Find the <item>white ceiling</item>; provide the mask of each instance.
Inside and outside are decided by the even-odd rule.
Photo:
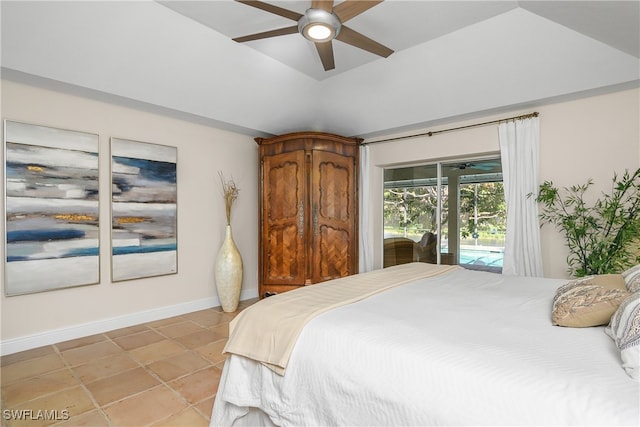
[[[334,40],[336,69],[325,73],[313,45],[297,34],[243,43],[232,42],[231,38],[296,24],[288,19],[229,0],[209,1],[145,1],[59,2],[1,1],[3,77],[62,89],[184,117],[252,135],[277,134],[300,130],[317,130],[365,137],[397,130],[407,130],[509,109],[534,107],[553,100],[637,86],[640,79],[640,1],[421,1],[387,0],[349,21],[346,25],[396,51],[386,59]],[[310,1],[275,1],[271,3],[303,14]]]
[[[528,1],[411,1],[388,0],[346,22],[347,26],[399,52],[518,8],[529,11],[635,56],[640,57],[638,2],[594,2]],[[159,1],[164,5],[230,38],[296,25],[293,21],[268,12],[233,1]],[[338,41],[333,42],[336,56],[336,69],[325,73],[319,60],[314,45],[298,34],[246,42],[248,46],[318,80],[322,80],[332,76],[380,59],[375,55]],[[270,1],[265,2],[303,14],[310,5],[311,1]]]

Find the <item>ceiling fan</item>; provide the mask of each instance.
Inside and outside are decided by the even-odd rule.
[[[452,170],[460,170],[473,169],[485,171],[492,171],[497,168],[498,168],[502,165],[498,162],[483,162],[475,163],[467,162],[465,163],[460,163],[456,164],[451,167]]]
[[[345,22],[355,17],[383,1],[384,0],[346,0],[334,6],[334,0],[313,0],[309,9],[303,14],[256,0],[235,0],[241,3],[284,17],[296,21],[297,25],[277,29],[236,38],[232,39],[237,42],[243,42],[297,33],[301,34],[307,39],[314,42],[325,71],[331,70],[335,68],[332,40],[335,39],[372,53],[386,58],[391,55],[394,51],[383,45],[344,25]]]

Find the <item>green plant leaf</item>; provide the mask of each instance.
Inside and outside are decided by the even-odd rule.
[[[585,200],[585,195],[594,182],[591,178],[584,184],[558,189],[551,180],[540,183],[536,199],[541,207],[539,215],[541,225],[552,224],[565,236],[565,241],[569,251],[567,262],[570,274],[579,277],[592,274],[616,273],[640,262],[640,168],[632,174],[627,170],[620,176],[614,172],[610,193],[604,193],[589,206]]]

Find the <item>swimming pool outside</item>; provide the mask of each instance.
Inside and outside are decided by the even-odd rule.
[[[474,246],[461,246],[459,262],[460,265],[471,265],[497,267],[502,268],[504,255],[504,248],[500,247]],[[443,247],[443,252],[446,252],[447,248]]]
[[[504,246],[492,246],[490,241],[484,241],[490,244],[461,244],[458,264],[467,267],[475,266],[479,269],[484,269],[481,267],[487,267],[492,271],[500,271],[503,265],[504,251]],[[441,247],[441,253],[445,254],[449,252],[447,241],[443,240]],[[406,237],[399,234],[393,234],[385,234],[384,238],[395,237]],[[407,236],[415,241],[417,236]],[[503,243],[503,241],[497,240],[496,243]]]

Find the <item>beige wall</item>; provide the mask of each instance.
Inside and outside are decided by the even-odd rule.
[[[595,182],[592,191],[595,196],[609,187],[614,172],[622,173],[625,169],[634,170],[640,167],[640,90],[633,89],[600,96],[542,106],[534,110],[540,112],[540,180],[553,180],[556,185],[565,186],[582,183],[591,177]],[[371,166],[369,171],[372,199],[369,205],[371,216],[371,235],[374,247],[374,267],[381,267],[382,229],[382,171],[385,166],[404,164],[419,164],[465,156],[481,156],[497,153],[499,149],[496,124],[454,132],[370,145]],[[545,276],[562,278],[567,276],[566,257],[567,253],[562,236],[552,226],[544,226],[541,233]],[[465,122],[451,123],[445,126],[425,129],[431,131],[467,125],[531,112],[533,109],[506,112],[499,115],[484,117]],[[410,132],[416,135],[422,131]]]
[[[218,305],[213,274],[213,263],[224,234],[224,208],[218,184],[218,170],[234,177],[241,190],[233,215],[234,237],[243,256],[244,266],[243,299],[257,296],[257,147],[251,137],[147,112],[60,93],[4,80],[2,84],[2,118],[100,134],[101,244],[101,284],[22,296],[0,297],[2,353],[7,353],[206,307]],[[110,283],[109,229],[109,140],[112,136],[178,147],[178,226],[179,274],[115,283]],[[557,185],[569,185],[593,178],[596,182],[595,191],[606,188],[613,172],[640,167],[640,132],[639,89],[539,107],[541,117],[541,180],[552,179]],[[382,233],[373,231],[382,230],[382,166],[396,164],[414,164],[465,156],[485,155],[498,152],[497,129],[494,125],[439,135],[371,145],[371,224],[376,265],[381,266]],[[546,226],[542,232],[545,272],[547,277],[566,277],[564,242],[556,231]],[[498,115],[442,126],[446,128],[529,112],[516,110]],[[4,212],[4,184],[0,204]]]
[[[224,204],[220,190],[218,171],[233,177],[240,188],[239,197],[234,207],[232,221],[234,237],[244,260],[243,299],[257,296],[257,147],[252,137],[120,106],[100,102],[4,80],[2,84],[2,118],[99,134],[100,140],[100,205],[101,247],[100,284],[21,296],[1,297],[1,334],[3,354],[54,341],[59,341],[144,321],[218,305],[214,279],[214,260],[223,238],[226,224]],[[173,146],[178,148],[178,274],[113,283],[110,279],[110,174],[109,137],[116,137]]]
[[[585,183],[590,177],[595,181],[589,195],[596,198],[604,191],[610,192],[614,172],[621,174],[626,169],[632,171],[640,167],[640,90],[635,89],[578,101],[554,104],[541,108],[541,156],[540,179],[553,181],[557,185],[561,187]],[[563,238],[552,226],[544,226],[541,233],[545,275],[552,277],[566,277],[566,260],[567,252]]]

